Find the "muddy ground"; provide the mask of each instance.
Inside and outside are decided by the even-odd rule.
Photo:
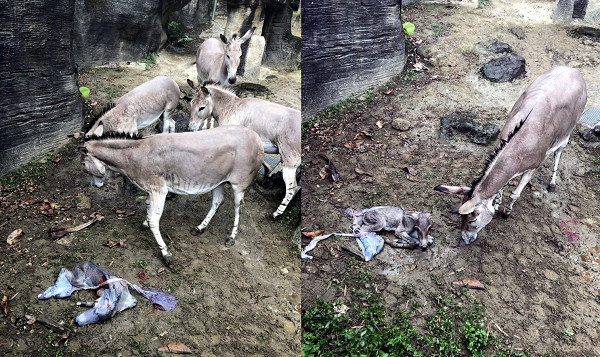
[[[422,5],[406,10],[406,19],[417,26],[408,51],[413,54],[416,46],[429,46],[429,58],[411,57],[404,73],[384,86],[363,94],[358,99],[319,119],[304,138],[302,224],[303,231],[348,232],[351,219],[343,215],[343,209],[390,205],[432,212],[434,244],[427,252],[394,249],[387,246],[371,261],[362,265],[371,271],[376,289],[382,293],[389,312],[408,307],[405,290],[408,285],[417,291],[417,301],[425,309],[432,296],[455,289],[452,282],[458,279],[473,278],[482,282],[487,290],[471,290],[471,294],[486,306],[488,327],[516,351],[528,351],[535,355],[570,356],[599,356],[600,322],[600,204],[599,181],[592,171],[599,168],[594,162],[600,155],[600,149],[584,142],[575,132],[562,156],[557,182],[558,190],[552,194],[546,190],[551,172],[551,159],[547,159],[532,180],[534,191],[528,186],[516,203],[511,217],[494,219],[471,245],[459,248],[459,217],[447,212],[459,206],[460,198],[431,190],[437,184],[468,185],[478,177],[493,146],[475,145],[460,135],[452,140],[439,139],[440,117],[456,111],[477,112],[481,121],[502,126],[507,114],[522,91],[539,75],[554,65],[565,64],[578,68],[586,80],[588,92],[587,108],[600,106],[599,41],[571,36],[569,27],[552,23],[550,17],[555,1],[517,1],[493,0],[484,7],[446,3]],[[331,238],[320,243],[311,253],[316,258],[302,261],[302,308],[312,307],[317,295],[327,301],[345,301],[346,289],[337,289],[352,258],[342,247],[357,247],[352,239]],[[526,75],[507,83],[490,83],[478,73],[482,65],[496,56],[486,49],[495,40],[506,42],[527,61]],[[329,155],[344,180],[340,184],[318,175],[325,163],[320,153]],[[409,130],[399,131],[390,126],[396,118],[408,120]]]
[[[7,296],[6,314],[0,310],[0,356],[86,355],[101,356],[164,355],[156,350],[167,343],[182,342],[198,356],[286,356],[299,354],[300,300],[300,270],[298,246],[291,241],[299,219],[299,199],[278,222],[268,218],[282,200],[282,192],[276,189],[262,190],[255,184],[247,190],[240,218],[240,232],[233,248],[223,245],[233,223],[233,198],[229,186],[225,190],[226,197],[205,233],[199,236],[190,235],[190,229],[201,221],[210,208],[211,196],[177,196],[167,201],[161,221],[161,230],[175,261],[171,269],[164,265],[157,245],[150,231],[139,228],[145,216],[144,195],[123,185],[123,177],[112,178],[102,189],[91,187],[88,176],[82,170],[74,145],[70,145],[47,157],[43,162],[30,166],[26,174],[16,176],[17,190],[3,186],[0,203],[0,296]],[[166,312],[153,309],[150,302],[132,291],[139,304],[101,324],[76,327],[73,319],[85,309],[75,306],[76,301],[94,299],[91,292],[76,292],[71,299],[37,301],[37,295],[53,284],[61,267],[72,269],[78,262],[91,261],[112,274],[147,288],[153,288],[170,293],[180,301],[174,310]],[[159,53],[155,64],[127,63],[83,70],[78,81],[92,91],[83,110],[86,116],[147,80],[157,75],[170,75],[187,92],[186,78],[195,78],[194,56],[199,40],[195,40],[187,49],[169,47]],[[278,103],[299,108],[300,72],[276,72],[265,68],[257,82],[270,90],[260,95]],[[47,235],[50,228],[75,226],[88,221],[95,211],[105,218],[86,229],[54,241]],[[186,128],[187,104],[181,100],[178,128]],[[6,241],[8,234],[22,228],[22,235],[10,246]],[[123,239],[126,246],[110,248],[102,245],[109,240],[117,242]]]

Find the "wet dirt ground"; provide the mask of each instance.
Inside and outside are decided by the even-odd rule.
[[[442,194],[432,190],[438,184],[468,185],[479,176],[493,147],[473,144],[458,134],[454,140],[439,139],[440,117],[458,111],[475,111],[481,122],[502,125],[515,100],[535,78],[554,65],[570,65],[580,70],[586,81],[588,93],[587,108],[600,106],[599,42],[570,35],[570,27],[552,23],[550,18],[555,1],[493,1],[483,8],[447,3],[420,5],[407,10],[405,21],[413,22],[416,27],[409,53],[414,53],[415,47],[428,46],[429,58],[411,57],[404,73],[389,83],[361,96],[339,115],[323,116],[304,138],[302,217],[302,231],[349,232],[350,218],[343,215],[345,209],[389,205],[432,213],[434,244],[427,252],[394,249],[387,246],[370,262],[362,263],[362,268],[370,269],[373,279],[368,283],[382,293],[387,309],[393,311],[408,306],[403,287],[412,286],[417,292],[417,301],[424,307],[433,294],[454,290],[453,281],[465,278],[479,279],[487,290],[471,290],[471,294],[486,306],[488,327],[517,351],[528,351],[535,355],[568,356],[600,356],[600,278],[600,183],[593,172],[600,149],[583,141],[576,132],[583,128],[578,125],[562,155],[555,193],[545,190],[551,175],[551,159],[547,159],[532,180],[533,186],[524,190],[509,219],[496,218],[480,232],[477,242],[465,247],[458,247],[460,236],[459,217],[447,212],[460,206],[461,197]],[[302,308],[310,308],[318,295],[326,301],[345,301],[346,289],[337,289],[352,258],[342,247],[357,247],[352,239],[328,238],[310,252],[314,259],[302,261]],[[484,63],[500,55],[490,53],[486,48],[495,40],[507,43],[527,62],[525,75],[507,83],[491,83],[480,75],[479,70]],[[326,163],[318,154],[326,154],[333,162],[343,179],[339,184],[319,175]],[[404,132],[391,127],[395,119],[406,120]],[[514,181],[505,192],[505,198],[514,187]]]
[[[225,189],[225,200],[205,232],[199,236],[190,235],[190,229],[201,221],[210,208],[211,196],[176,196],[168,200],[160,223],[163,236],[175,260],[171,269],[163,264],[157,244],[149,231],[140,227],[145,215],[144,195],[124,185],[122,177],[112,177],[103,188],[90,187],[89,176],[83,172],[74,143],[66,147],[31,168],[32,174],[19,178],[16,191],[4,189],[0,197],[0,298],[6,295],[7,307],[0,309],[0,355],[11,356],[89,355],[100,356],[165,355],[156,349],[168,343],[184,343],[197,356],[286,356],[299,355],[300,302],[300,267],[298,249],[292,238],[299,221],[299,199],[278,222],[268,217],[276,209],[282,198],[282,191],[259,189],[255,183],[248,189],[241,209],[240,231],[233,247],[223,245],[233,223],[233,198],[229,185]],[[53,284],[61,267],[72,269],[78,263],[85,260],[93,262],[110,273],[146,288],[153,288],[172,294],[180,301],[174,310],[166,312],[153,309],[150,302],[132,291],[138,302],[136,307],[125,311],[101,324],[76,327],[73,320],[83,309],[75,305],[78,300],[93,300],[93,293],[81,291],[66,299],[37,300],[37,295]],[[199,41],[195,40],[187,49],[168,47],[159,53],[155,64],[147,67],[144,63],[123,63],[82,71],[79,84],[89,87],[91,92],[83,111],[86,116],[154,76],[165,75],[174,79],[184,92],[191,93],[184,80],[195,77],[194,56]],[[299,109],[300,72],[278,72],[263,68],[260,79],[254,82],[265,86],[271,92],[262,95],[275,102]],[[83,230],[55,241],[47,235],[50,228],[71,227],[88,221],[95,211],[105,218]],[[180,102],[178,128],[185,128],[189,107],[184,100]],[[5,239],[18,228],[23,232],[12,245]],[[124,240],[126,246],[110,248],[102,244]]]

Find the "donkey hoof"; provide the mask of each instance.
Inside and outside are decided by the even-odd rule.
[[[557,188],[556,184],[549,184],[548,189],[547,187],[548,192],[555,192]]]
[[[508,218],[510,216],[511,212],[511,211],[502,210],[501,212],[500,210],[500,217],[503,218]]]
[[[171,252],[163,255],[163,260],[165,264],[166,265],[170,267],[173,261]]]
[[[228,238],[225,243],[226,244],[224,245],[229,247],[234,245],[235,243],[235,238],[229,237]]]
[[[191,234],[195,236],[197,236],[201,234],[205,231],[205,228],[199,229],[197,228],[199,227],[193,227],[190,231]]]

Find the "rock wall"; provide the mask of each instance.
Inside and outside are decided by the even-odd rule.
[[[196,26],[210,21],[214,2],[211,0],[191,0],[188,4],[179,11],[174,14],[173,20],[178,22],[185,27],[192,28]]]
[[[384,82],[402,71],[405,61],[404,39],[400,15],[401,9],[400,0],[332,0],[325,2],[313,0],[302,0],[302,9],[302,116],[304,121],[319,111],[352,95]]]
[[[170,14],[181,9],[191,1],[189,0],[89,0],[75,0],[75,20],[73,42],[73,50],[76,63],[81,67],[105,64],[109,62],[132,60],[141,60],[148,52],[156,52],[166,42],[166,34],[164,30]]]
[[[595,0],[558,0],[552,18],[556,21],[568,23],[577,23],[596,27],[600,27],[600,2]]]
[[[301,55],[301,39],[292,35],[291,28],[291,23],[293,11],[298,10],[299,4],[298,0],[265,0],[265,17],[263,31],[266,41],[264,64],[270,67],[278,69],[297,69],[300,67]]]
[[[0,60],[0,78],[2,78],[2,96],[0,96],[0,113],[0,177],[17,168],[22,164],[39,157],[51,149],[66,143],[68,134],[79,131],[82,123],[81,102],[76,81],[77,72],[71,49],[72,31],[74,24],[75,0],[15,0],[0,2],[0,21],[2,25]]]

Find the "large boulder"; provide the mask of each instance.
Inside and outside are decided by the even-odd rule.
[[[82,67],[104,64],[110,62],[130,60],[140,60],[148,53],[157,51],[166,41],[165,27],[168,20],[168,15],[183,8],[191,0],[167,0],[163,1],[155,0],[97,0],[93,1],[81,0],[75,0],[75,18],[73,44],[73,50],[75,61]]]
[[[302,116],[304,121],[321,110],[343,99],[384,82],[402,72],[405,62],[405,41],[402,27],[400,2],[396,0],[365,0],[359,1],[332,0],[328,1],[306,1],[302,3],[302,100]]]
[[[68,135],[80,130],[82,122],[81,102],[76,81],[77,71],[71,50],[72,34],[74,23],[74,0],[17,0],[0,2],[0,21],[3,25],[3,35],[0,40],[2,49],[0,53],[0,76],[2,80],[2,96],[0,96],[0,106],[2,110],[0,117],[0,177],[17,168],[22,164],[40,157],[51,149],[66,143]]]
[[[201,24],[206,23],[211,20],[211,16],[213,8],[214,1],[210,0],[191,0],[187,5],[180,10],[173,14],[172,19],[176,21],[185,27],[192,28],[196,26]]]

